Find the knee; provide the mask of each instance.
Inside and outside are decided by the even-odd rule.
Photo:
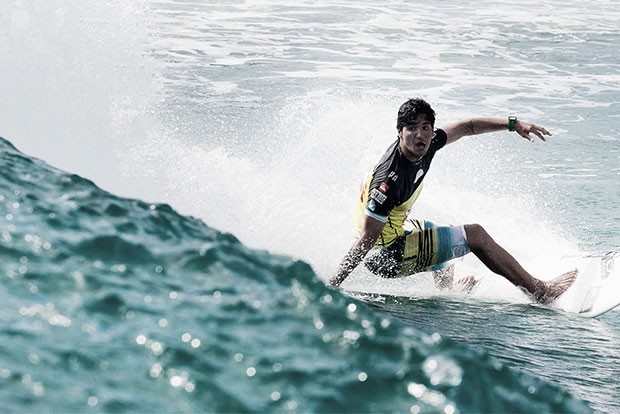
[[[484,244],[485,240],[489,238],[489,236],[485,229],[479,224],[465,224],[464,227],[467,239],[468,246],[472,251]]]

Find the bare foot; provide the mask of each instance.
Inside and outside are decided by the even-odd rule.
[[[440,290],[451,289],[453,288],[454,270],[454,265],[450,265],[449,267],[444,269],[433,271],[433,276],[436,287],[440,289]]]
[[[473,277],[475,276],[467,276],[459,279],[455,284],[453,288],[453,290],[457,291],[461,291],[467,293],[471,293],[472,289],[477,285],[478,281]]]
[[[567,290],[574,282],[578,274],[578,269],[575,269],[544,283],[544,290],[542,295],[537,295],[536,299],[539,303],[547,305],[551,303]]]

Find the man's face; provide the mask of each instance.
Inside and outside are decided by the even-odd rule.
[[[401,149],[406,158],[410,161],[415,162],[420,160],[427,152],[434,134],[433,126],[426,118],[425,114],[419,114],[416,118],[413,124],[404,126],[398,133]]]

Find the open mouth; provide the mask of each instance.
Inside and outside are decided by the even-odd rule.
[[[426,144],[423,142],[416,142],[418,143],[414,143],[416,144],[414,145],[416,149],[422,149],[424,148]]]

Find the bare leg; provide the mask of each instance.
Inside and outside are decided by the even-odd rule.
[[[468,245],[472,252],[492,271],[504,277],[516,286],[524,290],[528,293],[537,301],[544,304],[550,303],[563,293],[574,281],[577,275],[576,269],[547,282],[537,279],[532,276],[504,249],[496,243],[480,225],[474,224],[464,226],[468,241]]]

